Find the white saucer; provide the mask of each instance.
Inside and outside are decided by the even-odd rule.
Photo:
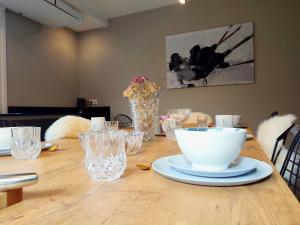
[[[214,186],[234,186],[247,184],[256,182],[265,178],[271,175],[273,170],[270,165],[262,161],[257,160],[256,169],[250,172],[240,176],[223,178],[212,178],[196,176],[190,175],[183,173],[171,168],[171,167],[168,161],[168,157],[164,157],[155,161],[152,165],[153,170],[162,175],[170,179],[181,182],[186,183],[199,185]]]
[[[241,175],[249,172],[255,169],[256,168],[257,160],[256,160],[252,158],[244,157],[240,156],[235,162],[231,163],[229,167],[225,170],[219,171],[202,171],[194,168],[188,161],[184,156],[183,154],[179,155],[176,155],[167,157],[171,167],[179,171],[180,172],[196,176],[209,177],[232,177]]]

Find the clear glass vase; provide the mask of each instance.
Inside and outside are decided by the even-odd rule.
[[[153,141],[155,137],[156,120],[158,109],[159,99],[153,98],[154,99],[142,100],[129,100],[130,107],[131,111],[131,117],[132,115],[134,129],[135,131],[144,132],[144,141]]]

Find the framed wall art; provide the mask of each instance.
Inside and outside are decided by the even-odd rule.
[[[242,84],[255,82],[254,73],[253,23],[245,23],[232,25],[206,30],[192,32],[167,36],[166,41],[167,71],[166,77],[168,89],[177,88],[210,86],[215,85]]]

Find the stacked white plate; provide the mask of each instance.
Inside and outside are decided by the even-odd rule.
[[[252,158],[246,157],[241,156],[232,163],[230,165],[226,170],[218,171],[202,171],[198,169],[193,168],[186,158],[182,155],[177,155],[164,157],[157,160],[152,164],[152,168],[158,173],[170,179],[175,180],[181,182],[200,185],[215,186],[233,186],[247,184],[256,182],[265,178],[271,175],[273,171],[272,167],[268,164],[262,161],[257,160]]]

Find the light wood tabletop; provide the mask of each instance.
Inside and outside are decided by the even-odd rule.
[[[277,172],[267,179],[258,183],[243,186],[231,187],[214,187],[200,186],[181,183],[163,177],[152,170],[144,171],[137,168],[136,163],[150,163],[163,156],[180,153],[176,143],[163,137],[157,137],[155,142],[144,144],[142,152],[135,156],[128,158],[125,174],[118,180],[110,182],[97,182],[90,179],[85,170],[83,161],[84,155],[78,140],[60,140],[61,150],[54,152],[42,152],[38,160],[22,161],[15,160],[11,157],[0,157],[0,173],[37,172],[40,177],[39,183],[24,189],[24,200],[21,202],[0,211],[0,224],[28,224],[32,225],[73,224],[98,224],[117,225],[122,224],[176,225],[213,224],[265,225],[272,224],[277,225],[294,224],[300,224],[300,205]],[[249,156],[269,162],[255,140],[246,141],[242,155]]]

